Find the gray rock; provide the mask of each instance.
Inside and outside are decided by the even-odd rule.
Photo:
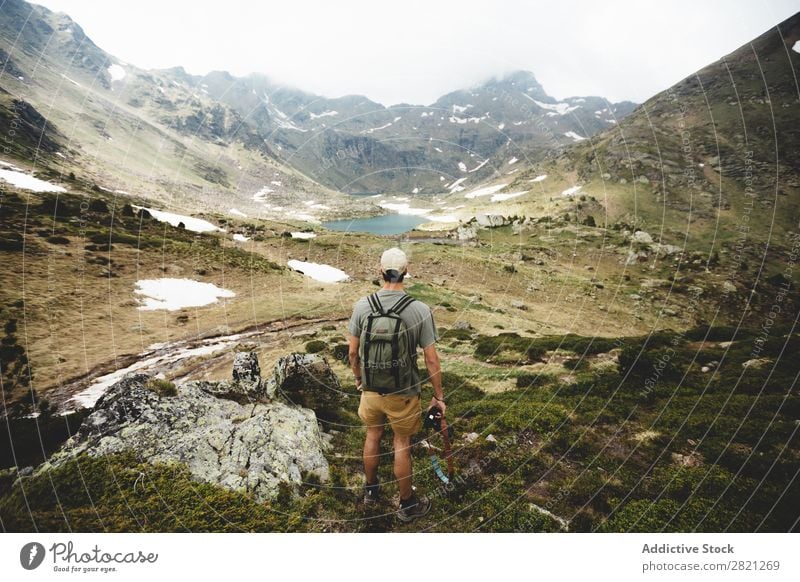
[[[671,461],[676,465],[686,467],[697,467],[702,465],[704,460],[702,454],[696,451],[694,451],[688,454],[674,453],[676,452],[671,453]]]
[[[663,258],[669,256],[673,256],[678,254],[682,252],[681,247],[675,245],[654,243],[650,247],[652,251],[656,253],[659,258]]]
[[[203,381],[196,382],[197,387],[209,394],[217,397],[230,399],[243,404],[267,398],[266,383],[262,380],[256,352],[237,352],[234,357],[232,381],[207,382]]]
[[[640,230],[635,232],[632,236],[632,241],[645,244],[652,244],[653,242],[652,236],[648,233]]]
[[[497,438],[492,434],[488,434],[485,440],[488,442],[495,443],[497,442]]]
[[[512,300],[510,304],[512,308],[518,309],[521,310],[527,310],[528,308],[524,303],[518,300]]]
[[[489,228],[493,228],[510,225],[512,220],[502,215],[491,215],[481,214],[476,216],[477,223],[480,227]]]
[[[665,279],[652,279],[648,278],[641,281],[640,283],[640,287],[646,289],[655,289],[661,287],[671,287],[671,282]]]
[[[268,395],[278,397],[290,403],[312,409],[320,419],[327,421],[336,419],[343,402],[348,396],[342,389],[337,376],[331,369],[326,359],[320,354],[294,353],[279,359],[275,366],[273,376],[266,389]]]
[[[646,250],[634,251],[629,251],[625,260],[625,265],[635,264],[634,263],[647,261],[648,257],[648,254]]]
[[[81,453],[97,456],[131,450],[150,462],[184,463],[195,479],[253,495],[259,503],[273,498],[278,494],[280,482],[300,485],[304,473],[314,474],[322,481],[327,481],[329,471],[314,411],[278,402],[270,402],[242,405],[231,400],[215,397],[199,383],[192,382],[181,385],[176,396],[163,397],[147,387],[148,375],[128,375],[110,388],[98,401],[92,414],[88,416],[77,433],[43,465],[37,469],[37,473],[62,465]]]
[[[722,284],[722,288],[723,292],[728,293],[735,293],[737,292],[737,288],[733,282],[725,280]]]
[[[467,224],[460,224],[456,231],[456,238],[463,241],[474,240],[477,238],[477,232],[478,228],[477,224],[473,223],[469,223]]]
[[[479,434],[475,432],[472,432],[464,434],[463,438],[469,443],[471,443],[475,441],[479,438]]]
[[[469,322],[461,320],[457,320],[452,326],[452,330],[466,330],[468,331],[473,329],[472,325]]]
[[[761,369],[773,362],[768,358],[757,358],[748,360],[742,363],[742,367],[746,369],[750,368],[755,369]]]

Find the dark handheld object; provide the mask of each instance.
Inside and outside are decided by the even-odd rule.
[[[448,470],[448,475],[444,474],[439,461],[435,454],[431,454],[430,457],[432,466],[437,476],[444,484],[448,484],[454,475],[454,468],[451,447],[451,439],[453,435],[453,429],[447,423],[443,413],[438,407],[432,406],[425,414],[425,418],[423,422],[424,428],[433,430],[437,433],[441,434],[444,442],[444,452]]]

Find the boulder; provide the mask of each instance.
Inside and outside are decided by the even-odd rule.
[[[645,244],[652,244],[653,242],[652,236],[648,233],[640,230],[635,232],[632,236],[633,243],[634,242]]]
[[[348,396],[342,389],[338,378],[332,370],[324,356],[317,354],[292,353],[288,356],[280,358],[276,364],[272,378],[268,384],[267,393],[270,397],[278,397],[289,403],[312,409],[321,420],[330,421],[337,419],[339,410]]]
[[[277,402],[264,402],[243,405],[229,399],[216,397],[210,382],[189,382],[179,386],[175,396],[162,396],[148,386],[152,378],[142,374],[132,374],[113,385],[97,402],[94,411],[88,416],[79,429],[49,461],[37,469],[37,473],[68,462],[81,453],[97,456],[131,450],[149,462],[184,463],[194,478],[252,495],[260,503],[278,495],[280,483],[300,486],[304,473],[316,475],[321,481],[328,481],[329,467],[323,453],[323,444],[315,415],[312,410]]]
[[[456,231],[456,238],[463,241],[474,240],[477,238],[477,224],[473,223],[468,223],[466,224],[460,224]]]
[[[252,391],[259,391],[261,384],[261,372],[256,352],[239,352],[235,354],[232,374],[233,382],[241,385],[244,389]]]
[[[243,404],[256,400],[263,399],[267,396],[264,383],[262,379],[257,354],[249,351],[236,353],[234,357],[232,377],[232,382],[206,382],[197,384],[206,392],[218,397],[231,399]]]
[[[671,453],[672,464],[685,467],[697,467],[703,465],[703,456],[698,451],[694,451],[688,454],[674,453],[676,452]]]
[[[523,310],[527,310],[528,308],[523,302],[516,300],[512,300],[510,304],[511,307],[516,309]]]
[[[768,358],[757,358],[748,360],[742,363],[742,367],[746,369],[762,369],[771,364],[773,362]]]
[[[468,331],[473,329],[472,325],[468,322],[463,320],[458,320],[453,324],[451,329],[456,330],[464,330]]]
[[[493,228],[510,225],[513,221],[511,219],[502,215],[491,215],[481,214],[476,216],[477,223],[480,227],[487,228]]]
[[[475,432],[471,432],[463,435],[463,439],[467,441],[468,443],[472,443],[476,441],[479,437],[479,434]]]

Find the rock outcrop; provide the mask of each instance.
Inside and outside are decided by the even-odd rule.
[[[128,375],[109,389],[100,399],[77,433],[36,472],[60,465],[85,452],[93,456],[132,450],[149,462],[184,463],[195,478],[234,490],[251,493],[257,501],[269,500],[278,494],[280,484],[300,485],[304,474],[313,474],[324,483],[328,478],[329,466],[323,454],[324,445],[314,410],[266,398],[254,353],[237,357],[233,382],[190,382],[182,384],[172,393],[154,389],[154,379],[142,374]],[[285,381],[274,388],[302,391],[302,382],[309,382],[316,378],[336,378],[325,363],[316,362],[308,368],[315,370],[300,378],[297,372],[290,376],[294,382],[291,388],[285,387]],[[308,390],[324,390],[319,385],[309,385]]]
[[[348,395],[343,391],[337,376],[332,371],[326,359],[318,354],[294,353],[279,359],[275,366],[273,377],[267,382],[267,394],[271,397],[281,398],[289,403],[312,409],[321,420],[326,421],[336,420],[338,411]]]

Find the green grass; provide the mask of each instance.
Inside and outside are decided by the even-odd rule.
[[[274,502],[259,505],[246,495],[193,481],[184,467],[146,464],[131,454],[100,458],[81,457],[49,474],[25,480],[29,514],[19,487],[0,496],[0,518],[8,531],[29,531],[34,527],[54,531],[92,531],[412,531],[424,526],[435,531],[559,531],[559,524],[534,508],[537,504],[570,521],[570,531],[787,531],[799,516],[796,500],[800,487],[795,478],[800,462],[800,448],[795,421],[800,415],[800,402],[791,397],[800,365],[792,357],[778,359],[774,369],[749,370],[739,379],[749,348],[733,344],[726,355],[714,346],[698,352],[669,332],[620,340],[637,347],[649,367],[668,345],[673,347],[674,374],[661,374],[654,390],[642,395],[642,376],[625,369],[573,366],[576,382],[562,385],[557,378],[477,365],[467,374],[444,371],[443,382],[448,398],[448,419],[454,430],[454,456],[459,480],[451,490],[443,489],[428,465],[426,454],[420,447],[414,447],[415,485],[434,498],[433,512],[425,522],[404,526],[392,518],[395,490],[389,459],[378,470],[387,500],[372,513],[359,504],[362,483],[361,450],[364,434],[356,414],[356,399],[338,412],[341,424],[354,427],[334,435],[330,482],[311,479],[295,490],[285,489]],[[480,387],[498,373],[517,378],[519,388],[487,395]],[[763,358],[776,358],[785,345],[796,351],[797,336],[777,336],[765,344]],[[714,380],[691,365],[692,358],[720,361]],[[592,338],[564,337],[562,341],[577,350],[594,351]],[[682,466],[672,461],[672,454],[694,455],[699,466]],[[508,338],[542,341],[545,347],[553,347],[554,338]],[[469,444],[462,436],[475,431],[479,437]],[[392,446],[388,430],[382,445],[385,452]],[[51,491],[54,483],[61,507]]]

